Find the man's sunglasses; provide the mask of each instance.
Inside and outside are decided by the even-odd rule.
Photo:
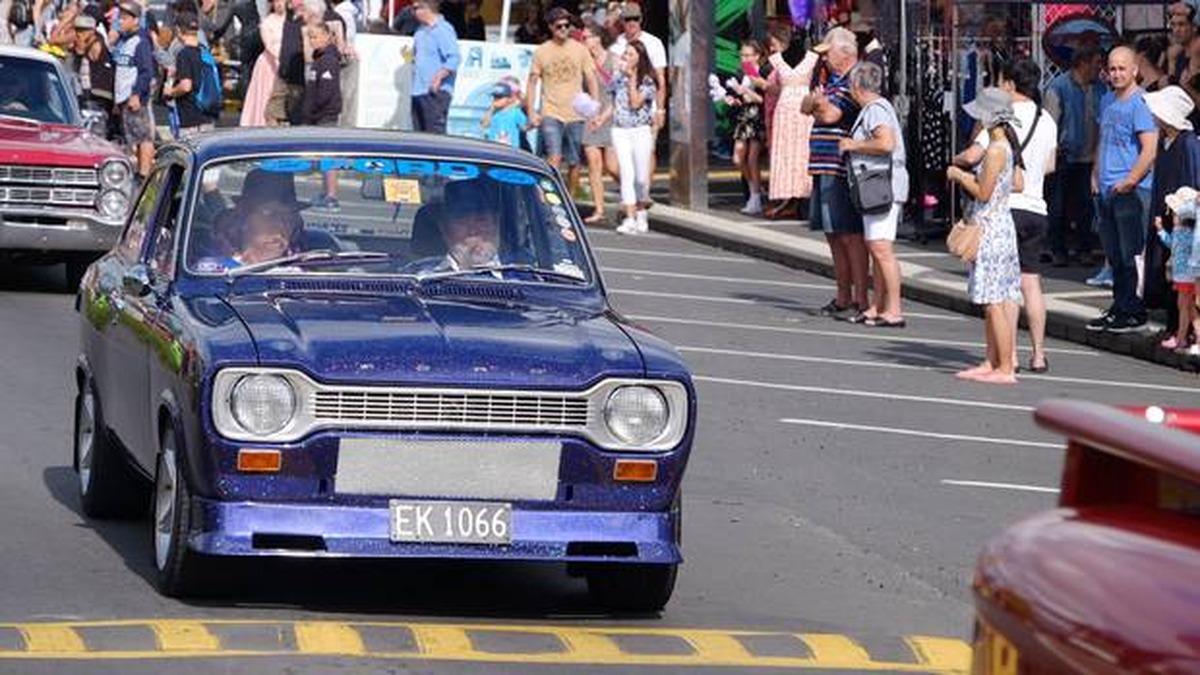
[[[553,24],[552,28],[556,30],[562,29],[570,27],[570,23],[566,21],[563,21]]]
[[[641,21],[641,17],[627,17],[622,20],[627,23],[633,22],[636,23],[640,23]]]

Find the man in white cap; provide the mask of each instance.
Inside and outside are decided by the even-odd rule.
[[[1160,130],[1161,140],[1154,167],[1150,213],[1152,219],[1160,221],[1160,226],[1169,231],[1177,224],[1167,207],[1166,197],[1181,188],[1200,186],[1200,142],[1189,119],[1195,107],[1191,96],[1180,87],[1172,85],[1158,91],[1145,94],[1145,101]],[[1159,256],[1146,256],[1143,299],[1146,305],[1164,307],[1168,312],[1167,331],[1174,336],[1178,327],[1179,309],[1175,290],[1166,277],[1166,253]],[[1159,246],[1156,238],[1151,237],[1146,247]]]

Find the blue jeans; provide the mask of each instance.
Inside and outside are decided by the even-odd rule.
[[[1099,200],[1099,234],[1106,256],[1113,270],[1113,299],[1112,312],[1118,316],[1145,318],[1145,309],[1137,293],[1138,277],[1135,258],[1143,252],[1149,215],[1150,190],[1139,188],[1128,194],[1103,193]]]

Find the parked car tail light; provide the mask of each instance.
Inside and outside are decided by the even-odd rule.
[[[659,438],[667,428],[670,414],[666,399],[658,390],[650,387],[634,385],[619,387],[610,394],[604,408],[604,418],[609,430],[620,441],[633,445],[648,444]]]
[[[101,187],[107,190],[118,190],[127,191],[129,186],[129,182],[132,172],[129,164],[124,159],[113,159],[105,162],[101,167],[99,173],[99,180]]]
[[[100,213],[104,218],[111,219],[120,219],[124,217],[129,206],[129,198],[123,191],[112,189],[102,192],[97,200],[97,207]]]
[[[234,419],[245,430],[255,435],[268,436],[282,430],[292,419],[296,411],[296,396],[292,385],[284,378],[277,375],[263,374],[242,377],[233,388],[229,402]]]

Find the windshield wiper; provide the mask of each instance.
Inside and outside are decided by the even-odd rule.
[[[580,276],[546,269],[527,264],[503,264],[475,267],[467,269],[438,272],[420,276],[420,282],[461,277],[468,277],[486,274],[510,272],[523,272],[536,276],[542,281],[557,281],[578,284],[586,283],[586,279]]]
[[[41,126],[43,122],[35,118],[27,117],[4,113],[0,113],[0,120],[19,122],[36,126]]]
[[[368,251],[345,251],[337,252],[327,249],[319,249],[234,268],[226,271],[226,277],[233,278],[256,272],[291,266],[299,266],[312,263],[342,263],[363,260],[377,261],[390,259],[391,255],[387,253]]]

